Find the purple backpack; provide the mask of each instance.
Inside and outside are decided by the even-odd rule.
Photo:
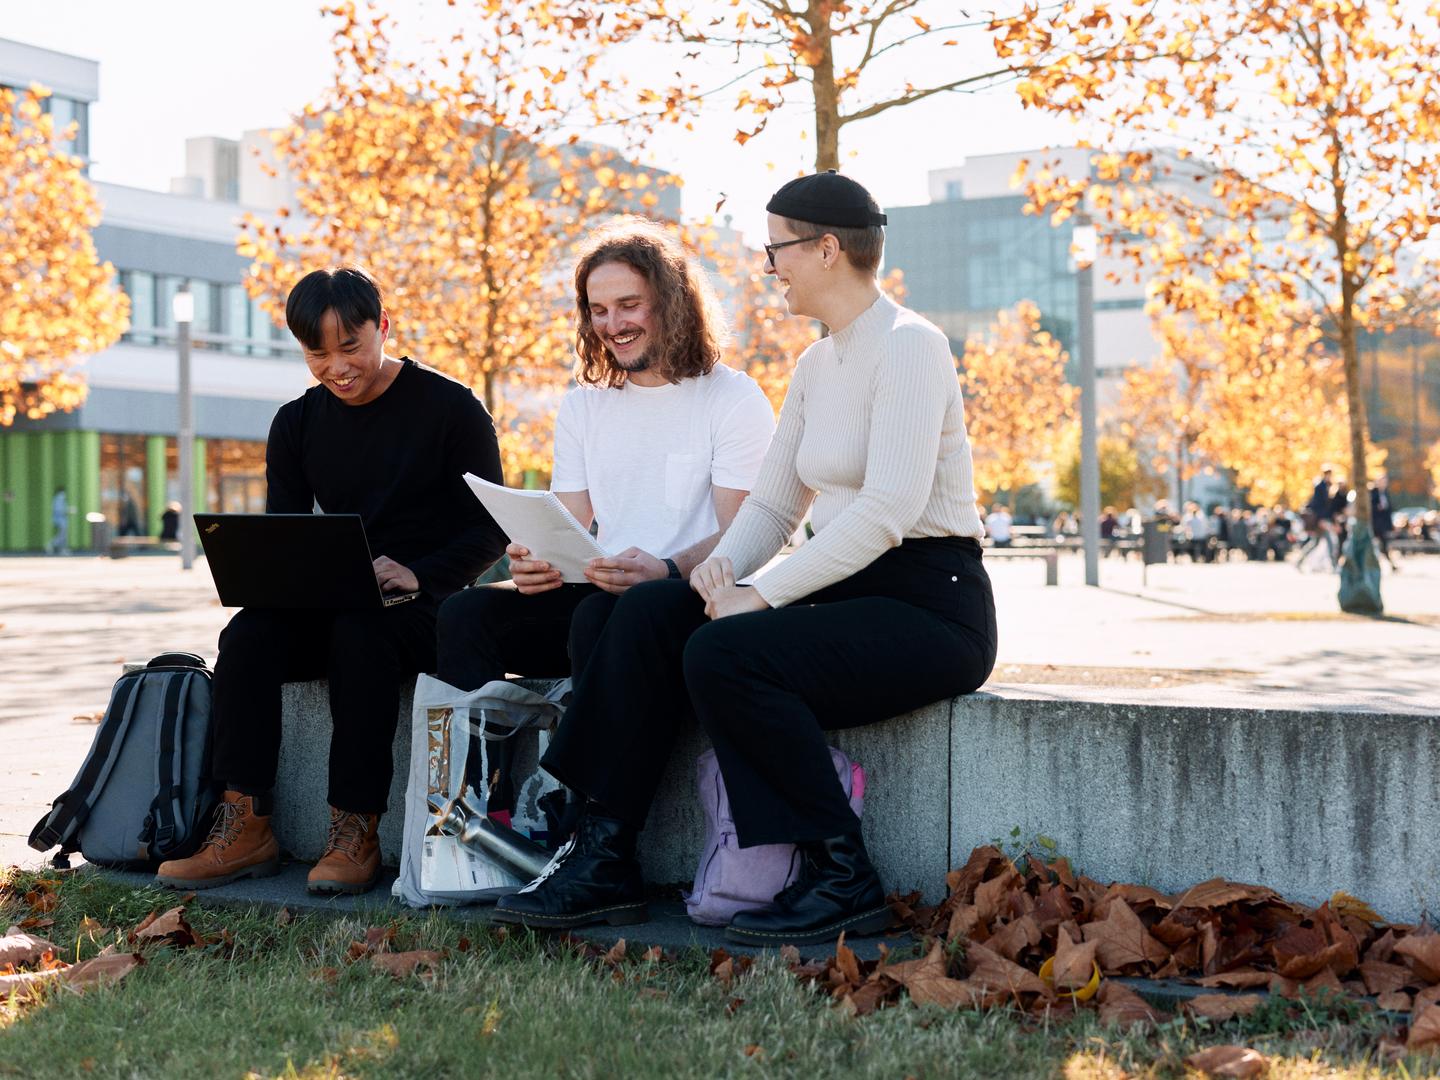
[[[687,912],[692,920],[703,925],[728,925],[736,911],[766,906],[794,877],[798,868],[793,844],[761,845],[740,849],[728,797],[714,750],[708,750],[697,759],[698,788],[706,819],[706,838],[697,869],[693,891],[685,896]],[[833,746],[829,751],[848,801],[857,818],[862,813],[865,784],[865,769]]]

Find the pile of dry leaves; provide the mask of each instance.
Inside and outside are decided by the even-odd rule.
[[[834,957],[814,965],[791,964],[799,975],[825,987],[842,1006],[861,1016],[902,998],[949,1007],[984,1007],[1005,1004],[1043,1014],[1095,1007],[1105,1021],[1126,1024],[1157,1022],[1163,1014],[1112,976],[1178,980],[1218,991],[1192,998],[1183,1007],[1192,1014],[1220,1022],[1254,1011],[1263,1000],[1258,993],[1238,994],[1227,991],[1264,989],[1286,998],[1324,991],[1372,997],[1379,1008],[1409,1015],[1401,1049],[1411,1052],[1440,1049],[1440,936],[1429,926],[1390,925],[1365,904],[1340,892],[1316,909],[1287,902],[1271,889],[1214,879],[1172,897],[1142,885],[1104,884],[1074,873],[1065,859],[1024,858],[1019,865],[992,845],[975,849],[964,866],[947,875],[948,899],[934,907],[918,906],[918,894],[891,900],[898,917],[925,942],[920,959],[862,962],[841,942]],[[1039,975],[1045,961],[1052,962],[1048,980]]]

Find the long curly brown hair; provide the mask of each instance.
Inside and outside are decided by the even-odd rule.
[[[655,222],[636,216],[622,216],[594,230],[581,247],[574,277],[577,317],[576,351],[580,361],[576,373],[578,382],[614,388],[624,384],[626,372],[614,365],[611,355],[592,326],[586,283],[592,271],[608,262],[624,263],[645,277],[654,291],[658,329],[649,367],[672,383],[709,373],[720,359],[726,336],[725,325],[713,290],[703,269],[674,235]]]

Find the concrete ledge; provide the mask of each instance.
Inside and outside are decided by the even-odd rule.
[[[1177,704],[1173,693],[1120,701],[1013,693],[981,694],[956,701],[953,734],[952,850],[962,853],[1019,825],[1023,835],[1048,834],[1082,871],[1098,879],[1137,882],[1169,892],[1215,876],[1268,885],[1290,899],[1317,905],[1339,889],[1361,897],[1391,918],[1411,920],[1440,906],[1440,716],[1304,708],[1298,703],[1246,694],[1249,706]]]
[[[1065,687],[1051,693],[1034,687],[970,695],[879,724],[834,733],[834,742],[867,768],[865,839],[889,888],[943,896],[945,872],[977,846],[1019,827],[1024,836],[1049,835],[1080,870],[1098,879],[1139,882],[1170,892],[1215,876],[1268,885],[1292,899],[1317,905],[1338,889],[1360,896],[1390,918],[1412,920],[1440,902],[1440,715],[1371,712],[1252,693],[1226,695],[1192,686],[1202,705],[1165,693],[1116,695]],[[287,685],[275,828],[283,846],[301,858],[317,858],[325,839],[329,713],[324,682]],[[694,760],[704,747],[698,731],[682,733],[642,840],[642,860],[650,881],[669,883],[692,879],[704,829],[694,785]],[[395,777],[380,836],[387,863],[398,859],[409,742],[408,695],[394,741]]]

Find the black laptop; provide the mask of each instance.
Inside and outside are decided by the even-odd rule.
[[[373,560],[359,514],[194,514],[194,523],[221,601],[224,607],[360,610],[376,610],[414,599],[419,593],[382,593],[373,571]]]

